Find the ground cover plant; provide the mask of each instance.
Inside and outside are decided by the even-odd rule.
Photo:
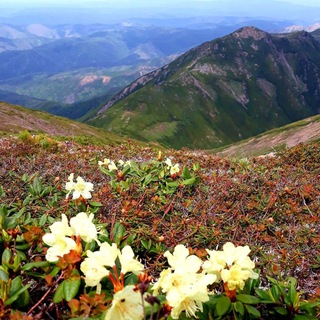
[[[318,144],[300,145],[277,154],[249,159],[225,159],[198,151],[183,150],[179,151],[143,147],[133,141],[116,146],[82,145],[69,140],[59,141],[42,135],[31,137],[25,132],[19,138],[7,137],[0,139],[0,246],[1,254],[0,277],[0,316],[4,319],[185,319],[198,317],[204,319],[317,319],[319,315],[320,283],[319,279],[320,261],[319,223],[320,203],[320,149]]]

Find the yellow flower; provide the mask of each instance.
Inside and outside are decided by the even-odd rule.
[[[66,195],[68,196],[71,191],[73,190],[74,186],[74,173],[71,173],[68,178],[68,182],[66,183],[66,187],[65,187],[67,191],[68,191],[70,192]]]
[[[76,250],[76,242],[72,239],[71,238],[60,235],[56,235],[53,233],[49,233],[44,235],[42,239],[43,239],[44,243],[45,243],[51,247],[47,250],[46,256],[46,260],[50,262],[54,262],[58,261],[59,257],[61,257],[65,254],[69,253],[71,249],[72,250]]]
[[[246,269],[242,269],[241,266],[237,265],[233,265],[230,269],[225,269],[221,271],[221,277],[225,284],[226,282],[229,290],[233,290],[239,288],[239,289],[243,289],[246,280],[252,275],[251,271]]]
[[[110,159],[105,158],[103,162],[102,161],[98,161],[98,165],[100,166],[104,165],[105,166],[109,165],[110,161]]]
[[[60,221],[55,222],[49,227],[52,233],[56,235],[57,236],[71,236],[73,233],[69,225],[69,223],[66,215],[64,214],[61,215],[62,220]]]
[[[73,191],[73,198],[71,199],[77,199],[81,196],[85,199],[90,199],[91,197],[91,193],[89,192],[93,191],[93,184],[89,182],[85,182],[79,175],[76,180],[77,182],[75,183],[73,182],[74,176],[73,172],[68,178],[69,182],[66,183],[66,190],[69,191],[66,196],[66,198],[68,198],[70,193]]]
[[[166,164],[168,168],[172,167],[172,163],[170,158],[166,158],[165,163]]]
[[[106,315],[104,320],[142,320],[144,316],[143,315],[142,299],[140,293],[135,291],[135,286],[131,285],[127,285],[122,290],[115,293],[111,306],[107,311]]]
[[[44,235],[42,238],[44,242],[51,247],[47,251],[46,256],[46,260],[51,262],[55,262],[61,257],[65,254],[69,253],[70,250],[76,250],[76,242],[72,239],[68,237],[73,234],[72,230],[69,225],[68,220],[65,214],[62,214],[62,220],[54,223],[49,227],[51,232]]]
[[[167,303],[172,307],[171,315],[173,319],[178,319],[181,312],[186,311],[187,316],[195,316],[195,314],[198,310],[202,311],[202,303],[208,301],[209,299],[207,286],[216,280],[216,276],[211,274],[207,275],[196,273],[181,273],[173,272],[170,268],[161,272],[160,277],[153,287],[154,294],[157,294],[161,291],[166,294]]]
[[[109,165],[108,166],[109,171],[113,171],[118,170],[117,166],[115,165],[114,161],[110,161]]]
[[[215,274],[219,279],[220,277],[220,271],[224,269],[226,265],[224,252],[220,251],[206,249],[207,253],[208,251],[209,256],[208,260],[204,261],[202,267],[204,272],[207,273]]]
[[[97,231],[95,226],[92,222],[94,216],[91,212],[89,216],[88,216],[86,212],[80,212],[76,216],[71,218],[70,221],[70,225],[74,235],[79,235],[85,242],[89,243],[93,240],[97,241]]]
[[[115,265],[115,261],[119,254],[120,254],[119,249],[118,249],[116,244],[114,243],[113,242],[111,246],[106,242],[102,243],[98,252],[101,260],[101,264],[102,264],[105,266],[113,267]]]
[[[80,268],[83,273],[84,273],[85,277],[85,281],[87,286],[97,286],[97,293],[101,293],[101,286],[100,281],[105,277],[109,275],[109,271],[104,267],[112,267],[115,265],[115,261],[118,255],[119,251],[115,243],[113,243],[111,247],[108,243],[105,242],[101,244],[99,251],[93,252],[87,249],[87,258],[81,263]]]
[[[180,244],[175,247],[173,254],[172,254],[168,251],[165,252],[163,256],[167,258],[169,264],[172,268],[174,270],[179,273],[189,273],[198,272],[201,266],[202,262],[199,258],[194,255],[189,255],[189,250],[184,246]]]
[[[152,289],[156,295],[161,292],[166,293],[166,297],[168,304],[172,307],[171,316],[174,319],[179,319],[180,312],[185,311],[187,316],[191,316],[195,317],[195,314],[198,310],[202,312],[202,303],[209,300],[208,291],[208,285],[211,284],[217,280],[216,274],[209,274],[199,273],[202,262],[199,258],[193,255],[189,255],[189,250],[182,245],[177,245],[172,255],[168,250],[163,254],[168,260],[168,262],[171,267],[161,272],[158,281],[154,284]]]
[[[131,247],[127,245],[121,250],[121,254],[119,254],[119,258],[121,266],[121,273],[125,274],[128,272],[133,272],[134,274],[138,274],[142,272],[144,268],[143,264],[141,264],[138,260],[134,259],[134,253]]]
[[[249,247],[247,246],[241,246],[235,247],[231,242],[227,242],[223,247],[223,251],[225,255],[225,260],[228,266],[230,266],[234,263],[237,263],[237,261],[240,261],[246,257],[250,252],[251,251]]]
[[[207,250],[210,256],[208,260],[203,263],[203,271],[206,273],[212,273],[218,276],[220,275],[222,279],[227,286],[230,291],[237,289],[243,289],[245,282],[249,277],[254,279],[258,278],[258,274],[253,271],[255,265],[248,255],[250,252],[249,246],[241,246],[235,247],[231,242],[227,242],[223,247],[223,251],[214,251]]]
[[[101,293],[101,288],[100,281],[105,277],[109,275],[109,271],[103,266],[102,261],[101,261],[103,257],[101,255],[95,254],[98,252],[91,252],[89,249],[87,252],[88,257],[81,263],[80,268],[83,273],[84,273],[86,286],[97,286],[97,293]]]
[[[175,165],[170,167],[170,174],[172,175],[179,172],[180,170],[179,164],[175,164]]]

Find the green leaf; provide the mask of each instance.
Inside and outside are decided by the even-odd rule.
[[[275,307],[274,309],[278,314],[283,315],[284,315],[284,316],[288,314],[288,312],[286,308],[282,307]]]
[[[1,266],[0,267],[0,280],[3,281],[8,281],[9,279],[9,275],[7,271]]]
[[[255,289],[255,291],[257,295],[260,299],[264,301],[268,301],[272,302],[271,299],[271,298],[267,291],[260,289]]]
[[[297,280],[295,278],[291,277],[288,278],[290,279],[288,279],[290,283],[289,290],[289,297],[291,301],[291,304],[293,304],[298,300],[299,302],[299,295],[296,290],[296,288]]]
[[[32,199],[31,195],[29,195],[24,199],[23,204],[24,206],[28,205],[31,201],[32,203]]]
[[[59,273],[61,269],[58,267],[54,267],[50,273],[51,276],[54,277]]]
[[[14,278],[12,282],[11,281],[10,292],[10,297],[14,296],[16,293],[20,291],[20,293],[16,301],[14,301],[14,307],[21,308],[19,307],[23,307],[29,304],[30,300],[30,296],[28,290],[24,289],[26,290],[21,291],[24,287],[23,285],[21,276],[17,276],[19,277]]]
[[[258,304],[260,301],[260,299],[256,297],[250,295],[244,294],[240,294],[236,295],[236,297],[237,301],[239,301],[245,304]]]
[[[123,237],[125,232],[125,228],[123,226],[120,222],[116,222],[114,225],[112,232],[111,239],[119,246],[121,241]]]
[[[148,185],[152,182],[152,176],[153,175],[149,174],[144,178],[143,185],[147,186]]]
[[[132,244],[134,239],[135,239],[136,235],[136,234],[133,233],[124,240],[123,245],[130,245]]]
[[[15,277],[11,282],[10,291],[10,296],[12,296],[13,295],[23,287],[22,283],[22,279],[21,276],[19,276]]]
[[[69,301],[74,298],[77,294],[78,293],[81,282],[80,274],[79,274],[78,270],[74,269],[71,278],[64,281],[65,283],[63,287],[63,291],[65,300],[68,301]]]
[[[254,318],[261,318],[261,315],[259,311],[255,308],[249,305],[245,305],[245,309],[246,308],[248,313]]]
[[[64,287],[65,281],[63,281],[57,288],[54,295],[53,300],[54,303],[58,303],[62,301],[64,298]]]
[[[218,297],[216,305],[216,309],[218,316],[222,316],[227,314],[229,311],[231,304],[231,302],[229,298],[225,296],[223,296],[219,298]]]
[[[0,209],[0,228],[2,228],[6,217],[8,213],[7,210],[6,206],[1,206]]]
[[[93,201],[91,201],[89,202],[90,206],[95,207],[102,207],[103,206],[102,203]]]
[[[142,246],[147,250],[150,250],[152,245],[152,241],[151,239],[147,240],[143,239],[141,241]]]
[[[175,181],[171,182],[168,182],[166,183],[167,187],[172,188],[177,188],[179,186],[179,182]]]
[[[190,179],[191,177],[191,175],[189,169],[185,166],[184,166],[182,171],[181,176],[183,179]]]
[[[306,311],[311,309],[317,306],[320,306],[320,301],[316,301],[318,302],[306,302],[301,304],[299,309],[302,311],[306,310]]]
[[[319,320],[319,318],[315,316],[309,315],[294,315],[296,316],[292,319],[295,320]]]
[[[7,306],[11,304],[19,298],[20,294],[27,290],[28,290],[28,288],[32,285],[30,284],[27,285],[23,287],[19,290],[12,296],[7,300],[4,303],[5,306]]]
[[[191,185],[195,184],[196,180],[195,176],[194,178],[193,176],[192,178],[184,180],[182,182],[183,185]]]
[[[50,266],[50,262],[46,261],[36,261],[38,262],[34,262],[28,263],[22,266],[21,269],[24,271],[29,271],[35,268],[44,268]]]
[[[23,244],[18,244],[16,245],[16,249],[21,250],[26,250],[30,248],[30,245],[27,243],[21,243]]]
[[[27,261],[27,257],[25,253],[24,252],[20,250],[16,250],[17,256],[19,257],[20,261]],[[18,249],[17,246],[16,248]]]
[[[43,227],[46,223],[47,221],[47,215],[45,214],[43,214],[40,219],[39,222],[39,226]]]
[[[280,291],[278,286],[276,285],[274,285],[274,287],[273,285],[269,291],[271,293],[271,297],[274,302],[277,302],[279,299],[280,295]]]
[[[12,257],[12,253],[10,249],[7,248],[3,251],[2,256],[2,264],[9,264]]]
[[[234,307],[235,311],[241,315],[243,318],[244,314],[245,310],[244,311],[244,306],[242,302],[237,301],[237,302],[234,303]]]

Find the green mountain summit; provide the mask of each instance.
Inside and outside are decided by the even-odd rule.
[[[156,141],[175,148],[187,147],[192,148],[212,148],[221,146],[253,136],[270,129],[284,125],[316,114],[320,112],[320,43],[309,33],[304,31],[287,34],[270,34],[253,27],[244,27],[227,36],[203,44],[190,50],[169,64],[139,78],[117,94],[87,121],[89,124],[146,141]]]

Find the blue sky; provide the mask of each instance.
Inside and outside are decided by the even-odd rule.
[[[43,6],[48,4],[61,5],[82,5],[93,6],[99,4],[114,4],[112,5],[126,4],[130,6],[157,6],[161,5],[165,6],[169,4],[171,5],[176,3],[177,4],[188,1],[188,2],[192,2],[195,4],[202,2],[224,2],[227,0],[1,0],[1,6],[9,5],[30,6],[35,4]],[[320,7],[320,0],[277,0],[280,1],[295,4],[307,5]],[[265,0],[266,4],[271,0]]]
[[[28,23],[45,23],[50,24],[61,23],[80,23],[84,24],[93,23],[105,23],[106,20],[111,23],[127,21],[125,19],[164,19],[168,18],[177,20],[179,19],[201,17],[256,17],[275,20],[290,21],[290,25],[311,25],[320,22],[320,0],[0,0],[0,18],[3,17],[7,23],[16,23],[18,20],[22,24],[27,21],[25,16],[29,17]],[[82,10],[82,15],[80,21],[75,21],[79,16],[79,10]],[[15,19],[9,20],[9,17],[16,17]],[[46,10],[46,16],[42,13]],[[79,9],[76,14],[75,8]],[[60,10],[65,9],[69,8],[69,10]]]

